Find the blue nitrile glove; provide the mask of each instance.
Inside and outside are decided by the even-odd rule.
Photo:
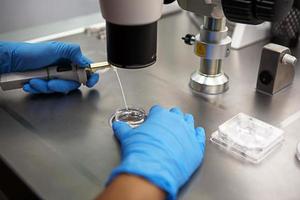
[[[63,62],[72,62],[83,67],[87,66],[92,62],[81,53],[80,46],[75,44],[70,44],[59,42],[45,42],[32,44],[28,43],[10,42],[0,42],[0,73],[19,72],[34,70],[42,68]],[[28,83],[23,86],[23,90],[32,94],[43,93],[52,93],[56,92],[63,93],[67,93],[80,87],[81,84],[75,81],[59,80],[57,79],[48,81],[44,80],[37,79],[33,79]],[[99,78],[99,74],[93,74],[87,82],[87,87],[92,87],[98,82]]]
[[[113,170],[108,182],[109,183],[120,174],[124,173],[133,174],[144,178],[168,193],[168,200],[172,200],[176,199],[177,193],[180,187],[187,182],[193,173],[199,166],[203,159],[205,147],[205,131],[202,127],[195,128],[193,116],[189,114],[185,114],[178,108],[173,108],[169,111],[159,106],[152,107],[146,120],[140,127],[133,129],[127,123],[121,122],[117,122],[113,123],[113,129],[121,145],[122,157],[121,164]]]

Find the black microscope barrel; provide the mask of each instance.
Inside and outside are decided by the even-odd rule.
[[[157,40],[157,22],[152,23],[144,25],[120,25],[111,23],[107,21],[106,23],[107,37],[107,52],[108,62],[114,66],[121,68],[133,69],[142,68],[152,65],[156,62]]]

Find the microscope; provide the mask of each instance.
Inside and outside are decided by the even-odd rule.
[[[215,94],[220,94],[228,90],[229,86],[229,77],[222,71],[222,60],[229,56],[230,50],[231,39],[227,34],[226,19],[238,23],[257,25],[265,21],[271,22],[280,20],[286,16],[292,7],[294,0],[177,0],[180,7],[185,10],[200,15],[204,17],[204,23],[200,28],[200,33],[197,35],[187,34],[183,39],[186,44],[194,45],[194,52],[200,59],[200,68],[190,76],[190,86],[194,93]],[[120,68],[132,69],[143,68],[154,64],[156,60],[157,38],[157,22],[161,16],[163,4],[173,3],[176,0],[99,0],[102,14],[106,21],[107,37],[107,59],[110,64]]]
[[[176,0],[99,0],[102,14],[106,21],[107,41],[107,62],[94,63],[83,69],[75,64],[64,66],[49,66],[48,68],[33,71],[4,74],[0,76],[0,87],[4,90],[8,90],[22,88],[24,84],[33,78],[38,78],[48,80],[54,78],[58,78],[77,81],[86,85],[87,80],[91,73],[114,66],[119,68],[134,69],[148,67],[156,62],[157,40],[157,23],[161,16],[163,4],[173,3]],[[182,38],[186,44],[194,45],[194,53],[200,57],[200,68],[190,76],[190,86],[195,93],[214,94],[219,94],[228,90],[229,77],[222,71],[222,60],[229,56],[230,50],[231,39],[227,34],[226,19],[239,23],[252,24],[259,24],[265,21],[278,21],[285,17],[293,6],[293,0],[177,0],[182,9],[204,16],[204,23],[200,28],[200,33],[197,35],[188,34]],[[262,80],[266,80],[264,76]]]

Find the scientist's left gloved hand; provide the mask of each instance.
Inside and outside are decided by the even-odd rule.
[[[79,45],[74,44],[70,44],[59,42],[45,42],[32,44],[28,43],[10,42],[0,42],[0,73],[19,72],[34,70],[42,68],[63,62],[72,62],[81,66],[84,67],[88,66],[91,62],[89,59],[82,55],[81,50]],[[29,83],[25,84],[23,88],[25,92],[33,94],[44,93],[52,93],[56,92],[61,93],[67,93],[71,91],[79,88],[81,84],[75,81],[60,80],[58,79],[48,81],[44,80],[36,79],[32,79]],[[99,74],[93,74],[89,79],[87,83],[87,87],[92,87],[98,82],[99,78]]]
[[[116,136],[121,143],[122,159],[121,163],[117,168],[113,170],[108,183],[112,181],[119,175],[125,173],[140,176],[144,178],[153,184],[165,191],[168,195],[168,200],[174,200],[180,187],[187,181],[202,162],[204,156],[205,144],[205,133],[202,127],[195,128],[193,116],[189,114],[185,114],[178,108],[167,110],[159,106],[152,107],[146,120],[139,128],[132,128],[127,124],[123,122],[117,122],[113,123],[113,128]]]

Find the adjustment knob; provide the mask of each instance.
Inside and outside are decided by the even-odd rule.
[[[182,37],[182,40],[186,43],[184,44],[193,45],[194,44],[196,40],[195,35],[189,34],[188,34],[184,37]]]
[[[291,9],[293,4],[293,0],[222,0],[222,4],[224,13],[226,17],[230,20],[234,22],[249,24],[259,24],[265,21],[278,21],[284,18],[288,13]]]

